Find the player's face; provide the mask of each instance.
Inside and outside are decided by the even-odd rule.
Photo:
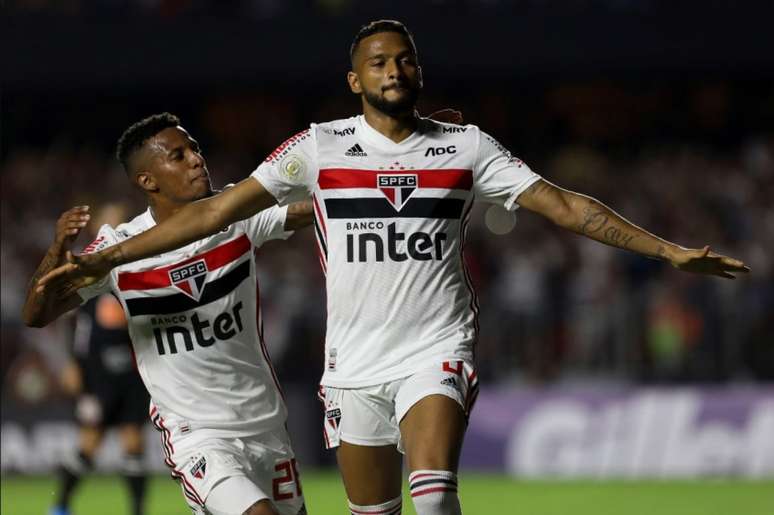
[[[391,32],[373,34],[361,41],[354,55],[353,71],[348,77],[352,91],[357,94],[362,94],[366,102],[379,111],[389,115],[395,115],[412,113],[422,87],[421,69],[417,61],[417,57],[408,39],[399,33]]]
[[[197,142],[183,128],[178,126],[164,129],[145,143],[152,154],[152,160],[149,168],[154,181],[156,191],[173,202],[187,202],[200,199],[213,194],[210,179],[205,160]]]

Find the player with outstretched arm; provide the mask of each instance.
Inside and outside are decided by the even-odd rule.
[[[296,461],[286,428],[287,409],[264,343],[253,250],[268,240],[289,238],[293,230],[312,224],[310,201],[304,200],[284,208],[276,207],[219,227],[218,231],[178,249],[118,267],[90,286],[60,294],[30,288],[22,316],[27,325],[40,327],[91,298],[113,293],[125,312],[139,373],[151,397],[150,419],[161,434],[165,463],[181,486],[185,500],[196,515],[298,515],[306,513]],[[144,192],[149,208],[131,221],[115,226],[103,225],[85,253],[108,249],[167,220],[188,205],[214,194],[204,157],[198,145],[173,115],[165,113],[148,117],[128,128],[118,143],[117,155],[132,183]],[[88,208],[83,206],[68,211],[67,235],[70,243],[89,219]],[[67,247],[56,241],[36,272],[33,282],[63,260]]]
[[[479,127],[444,124],[416,116],[414,107],[424,83],[413,38],[402,23],[382,19],[362,27],[351,46],[352,69],[347,76],[351,91],[361,98],[363,115],[314,125],[284,142],[250,176],[226,192],[186,206],[163,224],[97,254],[77,256],[42,280],[38,288],[71,291],[101,280],[112,268],[187,244],[267,208],[312,196],[319,258],[326,275],[328,309],[325,367],[319,392],[327,413],[324,422],[327,446],[335,449],[353,515],[401,513],[401,452],[406,456],[412,500],[419,515],[461,514],[457,490],[457,467],[468,415],[476,397],[478,383],[473,353],[478,331],[478,305],[463,258],[465,234],[474,199],[498,204],[512,211],[519,206],[546,217],[559,226],[595,240],[667,262],[680,270],[729,278],[748,270],[742,262],[710,251],[708,247],[692,250],[664,240],[629,222],[596,199],[560,188],[541,178]]]

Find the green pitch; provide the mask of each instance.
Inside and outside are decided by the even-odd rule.
[[[465,514],[472,515],[513,514],[520,515],[774,515],[774,480],[753,482],[728,480],[657,482],[624,481],[610,482],[548,482],[514,481],[501,476],[463,473],[461,497]],[[11,477],[2,479],[1,515],[45,515],[52,500],[55,484],[52,478]],[[128,506],[124,484],[116,477],[91,477],[82,484],[74,500],[73,515],[128,515]],[[310,515],[347,515],[345,495],[336,472],[317,471],[305,473],[302,477],[304,490]],[[149,487],[147,515],[190,515],[177,484],[167,477],[159,476],[153,479]],[[405,499],[404,514],[415,515],[410,501]]]

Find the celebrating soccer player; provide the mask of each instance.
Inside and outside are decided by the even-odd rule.
[[[418,117],[414,108],[422,87],[422,73],[413,39],[403,23],[379,20],[363,27],[352,42],[349,87],[362,101],[363,115],[314,125],[284,142],[249,177],[228,191],[187,206],[156,227],[99,253],[77,256],[42,280],[41,287],[67,292],[100,281],[110,269],[190,243],[273,205],[313,197],[319,259],[327,278],[328,313],[324,372],[319,393],[325,407],[326,446],[335,448],[352,514],[400,514],[402,452],[407,459],[412,500],[419,515],[461,514],[457,491],[457,467],[468,415],[476,399],[478,384],[473,353],[478,331],[478,305],[463,258],[464,239],[474,198],[513,210],[520,206],[546,217],[562,227],[607,244],[667,261],[680,270],[728,277],[747,269],[742,262],[702,249],[687,249],[662,239],[630,223],[598,201],[546,182],[478,127],[446,124]]]
[[[287,411],[264,342],[258,302],[253,250],[269,240],[290,237],[291,231],[311,224],[311,202],[305,201],[283,208],[275,207],[235,223],[223,225],[215,234],[179,249],[118,268],[88,287],[64,293],[30,290],[24,309],[25,324],[40,327],[91,298],[113,292],[125,312],[138,370],[151,397],[150,419],[161,433],[166,463],[173,477],[180,482],[185,499],[196,515],[297,515],[306,513],[296,461],[285,426]],[[181,127],[178,118],[166,113],[147,118],[129,127],[119,141],[117,154],[131,181],[145,193],[149,207],[143,214],[114,228],[105,224],[84,252],[98,252],[163,222],[191,202],[213,195],[208,169],[197,142]],[[58,237],[34,275],[38,278],[63,261],[68,246],[90,217],[85,206],[71,210],[65,240]]]

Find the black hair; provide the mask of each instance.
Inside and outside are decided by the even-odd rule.
[[[354,55],[360,42],[366,38],[377,33],[392,32],[400,34],[406,37],[410,44],[411,48],[415,55],[418,53],[412,35],[403,23],[395,20],[384,20],[384,19],[371,22],[362,26],[355,36],[350,48],[350,56],[351,62],[354,62]]]
[[[149,116],[130,126],[122,135],[118,141],[116,151],[116,157],[123,166],[126,172],[129,173],[129,159],[143,146],[146,141],[165,129],[171,127],[176,127],[181,124],[178,117],[167,112],[162,113]]]

